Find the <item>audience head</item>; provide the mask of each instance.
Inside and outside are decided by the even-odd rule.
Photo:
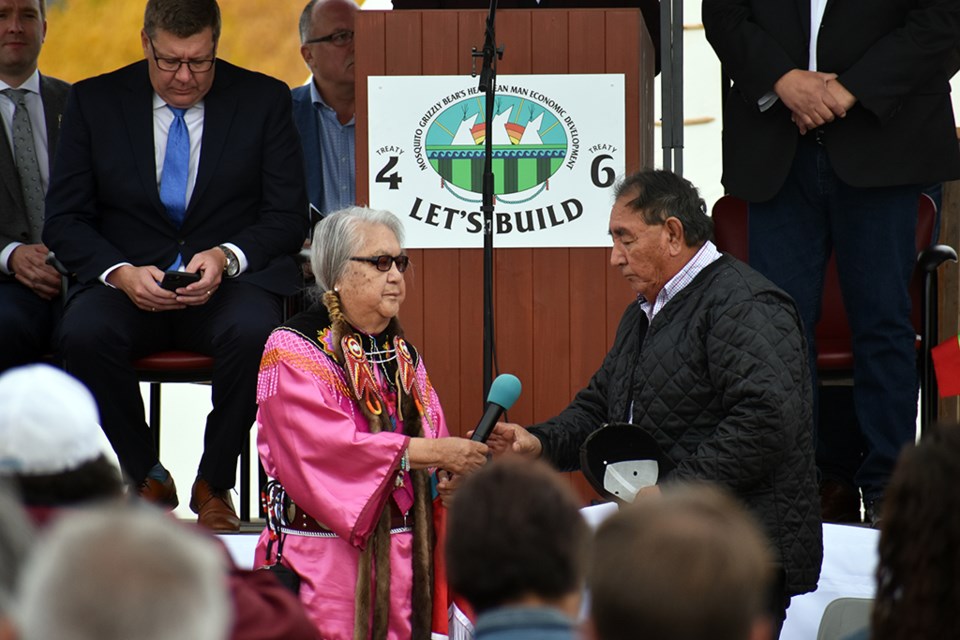
[[[712,219],[706,215],[706,207],[697,190],[689,181],[669,171],[653,170],[642,170],[623,179],[615,186],[616,201],[610,213],[609,230],[613,243],[610,259],[611,265],[618,268],[637,294],[652,302],[666,283],[678,273],[694,256],[699,249],[712,235]]]
[[[345,91],[352,93],[355,85],[354,62],[354,42],[353,37],[356,13],[360,8],[351,0],[310,0],[304,8],[300,16],[299,29],[302,57],[309,68],[320,92],[326,99],[330,99],[329,91]]]
[[[880,530],[877,588],[873,611],[871,638],[878,640],[926,640],[936,638],[960,637],[960,591],[956,576],[960,558],[957,542],[960,538],[960,500],[956,491],[960,478],[960,425],[937,425],[927,431],[917,445],[906,448],[900,455],[884,497]]]
[[[0,479],[0,549],[0,640],[5,640],[12,636],[12,623],[10,619],[12,611],[12,600],[16,591],[22,563],[28,554],[33,533],[26,514],[21,507],[12,488],[7,481]]]
[[[19,87],[37,68],[37,62],[46,33],[45,6],[44,0],[0,0],[0,79],[12,87]],[[7,41],[16,41],[23,46],[7,46]]]
[[[144,16],[144,24],[141,34],[142,46],[151,83],[158,96],[171,107],[187,109],[200,102],[213,86],[216,53],[221,27],[221,16],[216,0],[148,0]]]
[[[734,499],[720,489],[703,485],[665,487],[662,497],[640,500],[607,519],[596,531],[588,586],[591,597],[592,626],[598,640],[709,640],[756,640],[769,637],[771,625],[763,610],[773,574],[768,543],[755,521]]]
[[[15,616],[20,640],[182,640],[188,638],[215,640],[227,638],[232,615],[228,589],[227,561],[223,551],[213,540],[148,506],[114,506],[76,511],[57,521],[36,545],[24,569]]]
[[[34,364],[9,370],[0,376],[0,476],[10,478],[18,487],[24,504],[31,507],[56,507],[121,496],[123,489],[119,471],[102,453],[98,410],[92,394],[77,380],[60,370],[44,364]]]
[[[542,462],[504,456],[465,479],[455,495],[448,519],[446,553],[448,579],[453,589],[464,596],[478,613],[502,606],[526,604],[557,607],[574,618],[578,613],[589,543],[590,531],[580,512],[578,502],[571,488],[561,475]]]

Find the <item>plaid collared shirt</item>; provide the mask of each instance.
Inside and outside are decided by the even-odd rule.
[[[672,278],[665,284],[652,303],[646,300],[644,296],[638,294],[638,302],[651,323],[656,314],[681,290],[693,281],[696,276],[707,266],[721,257],[721,253],[711,241],[707,241],[687,264]]]

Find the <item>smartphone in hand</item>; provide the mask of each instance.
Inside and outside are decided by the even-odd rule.
[[[181,288],[198,281],[201,279],[201,274],[198,272],[193,273],[181,271],[166,271],[160,284],[161,288],[172,291]]]

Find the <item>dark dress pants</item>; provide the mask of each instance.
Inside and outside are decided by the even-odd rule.
[[[282,321],[282,298],[248,283],[225,279],[207,304],[176,311],[149,312],[138,309],[122,291],[99,284],[87,286],[73,294],[65,310],[60,332],[60,347],[67,369],[91,389],[100,407],[102,427],[119,458],[121,466],[133,482],[140,482],[158,461],[158,453],[145,419],[144,407],[132,361],[152,353],[174,349],[193,351],[212,356],[215,362],[212,379],[212,411],[207,417],[203,452],[198,471],[215,490],[229,489],[235,485],[237,459],[256,415],[256,386],[262,349],[270,332]]]
[[[0,281],[0,372],[16,366],[39,361],[52,352],[52,334],[63,304],[59,297],[51,301],[43,299],[27,287],[14,280]]]
[[[817,392],[814,329],[819,318],[825,267],[832,249],[836,254],[841,290],[852,333],[855,363],[853,392],[855,413],[867,448],[855,478],[867,501],[882,497],[901,447],[914,440],[916,428],[917,388],[915,333],[910,318],[909,282],[916,256],[915,231],[920,186],[856,188],[842,182],[833,172],[826,150],[811,133],[801,139],[791,172],[777,196],[769,202],[750,204],[750,264],[793,297],[799,308],[809,345],[814,388]]]

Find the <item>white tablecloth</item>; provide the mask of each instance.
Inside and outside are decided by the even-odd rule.
[[[814,592],[793,598],[781,635],[781,640],[815,640],[821,617],[826,605],[838,597],[875,597],[875,571],[877,560],[877,547],[879,531],[866,527],[824,524],[824,559],[818,589]]]

